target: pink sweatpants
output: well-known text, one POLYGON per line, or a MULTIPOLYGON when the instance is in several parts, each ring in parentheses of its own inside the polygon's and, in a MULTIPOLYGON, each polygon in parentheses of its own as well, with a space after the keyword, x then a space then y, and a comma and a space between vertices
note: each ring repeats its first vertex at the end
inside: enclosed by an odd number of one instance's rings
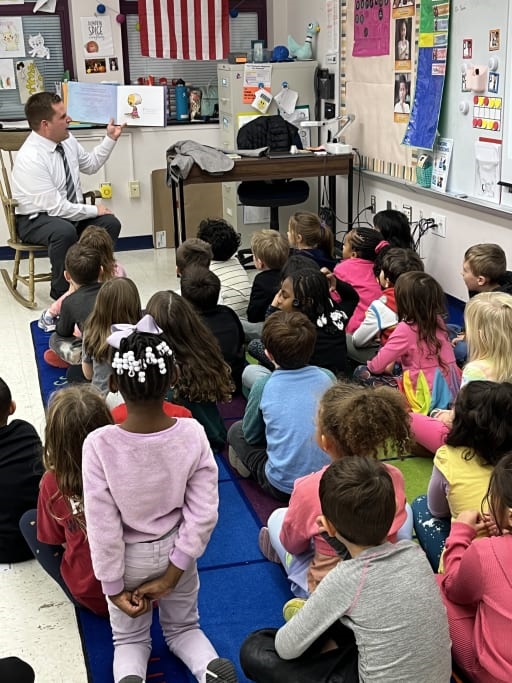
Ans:
POLYGON ((410 413, 411 421, 411 427, 414 439, 422 446, 434 454, 444 443, 450 429, 444 425, 441 421, 419 413, 410 413))

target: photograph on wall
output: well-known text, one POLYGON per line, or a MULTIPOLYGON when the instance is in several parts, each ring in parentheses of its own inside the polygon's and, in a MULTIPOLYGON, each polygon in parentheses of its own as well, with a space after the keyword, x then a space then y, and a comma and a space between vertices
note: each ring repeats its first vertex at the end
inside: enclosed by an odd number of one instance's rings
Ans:
POLYGON ((411 53, 412 31, 412 18, 402 18, 395 21, 395 70, 410 71, 411 69, 411 53))
POLYGON ((390 52, 390 3, 381 3, 375 2, 370 3, 366 0, 355 0, 354 23, 354 40, 352 56, 359 57, 364 57, 388 55, 390 52))
POLYGON ((411 95, 411 72, 407 73, 395 73, 394 94, 394 122, 399 123, 407 123, 409 118, 411 95))
POLYGON ((114 49, 110 16, 95 16, 93 17, 81 17, 82 40, 84 52, 84 56, 109 57, 114 55, 114 49))
POLYGON ((489 50, 491 51, 500 50, 500 29, 489 30, 489 50))
POLYGON ((463 42, 463 59, 471 59, 472 57, 473 42, 472 39, 464 39, 463 42))
POLYGON ((0 58, 11 58, 24 57, 25 53, 24 38, 22 21, 21 17, 0 17, 0 58))
POLYGON ((410 17, 414 16, 415 12, 415 0, 393 0, 392 15, 393 18, 410 17))
POLYGON ((99 73, 106 73, 107 69, 106 68, 106 59, 88 59, 84 61, 85 70, 86 74, 99 73))

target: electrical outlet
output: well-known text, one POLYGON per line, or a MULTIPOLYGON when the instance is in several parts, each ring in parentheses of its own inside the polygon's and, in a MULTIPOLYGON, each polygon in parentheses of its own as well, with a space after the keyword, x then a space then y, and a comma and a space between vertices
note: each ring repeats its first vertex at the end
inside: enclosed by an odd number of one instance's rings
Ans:
POLYGON ((376 212, 376 197, 375 195, 371 195, 371 210, 372 214, 375 214, 376 212))
POLYGON ((390 200, 387 200, 386 204, 386 208, 387 210, 391 210, 392 208, 392 204, 390 200))
POLYGON ((444 215, 432 213, 432 218, 436 224, 432 228, 432 233, 440 237, 446 238, 446 216, 444 215))
POLYGON ((140 198, 140 182, 138 181, 130 181, 129 184, 129 197, 133 199, 140 198))
POLYGON ((409 222, 410 223, 412 223, 412 206, 404 204, 403 207, 403 213, 406 215, 409 222))

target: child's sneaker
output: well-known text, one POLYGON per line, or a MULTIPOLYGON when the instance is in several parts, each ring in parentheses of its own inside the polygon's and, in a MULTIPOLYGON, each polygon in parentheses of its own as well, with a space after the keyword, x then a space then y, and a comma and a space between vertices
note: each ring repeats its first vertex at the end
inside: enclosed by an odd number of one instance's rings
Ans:
POLYGON ((209 663, 206 670, 206 683, 237 683, 238 679, 234 665, 230 660, 223 658, 216 658, 209 663))
POLYGON ((250 478, 251 474, 250 470, 245 466, 238 456, 233 448, 229 445, 228 456, 229 462, 232 468, 243 478, 250 478))
POLYGON ((283 607, 283 619, 287 622, 303 607, 306 601, 304 598, 293 598, 285 603, 283 607))
POLYGON ((47 349, 43 355, 45 362, 53 367, 64 369, 69 367, 71 365, 65 361, 56 353, 51 349, 47 349))
POLYGON ((56 327, 57 318, 53 316, 46 310, 42 313, 38 323, 38 327, 46 332, 51 332, 55 331, 56 327))
POLYGON ((279 556, 273 547, 270 540, 269 534, 268 527, 261 527, 258 538, 258 542, 260 550, 266 559, 272 562, 276 563, 280 563, 280 559, 279 556))

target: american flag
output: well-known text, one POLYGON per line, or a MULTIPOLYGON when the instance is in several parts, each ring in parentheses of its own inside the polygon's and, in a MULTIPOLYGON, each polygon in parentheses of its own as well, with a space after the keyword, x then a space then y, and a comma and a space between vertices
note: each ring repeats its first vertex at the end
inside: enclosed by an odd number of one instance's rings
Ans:
POLYGON ((190 60, 214 60, 225 59, 229 51, 229 0, 138 0, 138 10, 140 30, 141 54, 148 57, 190 60))

